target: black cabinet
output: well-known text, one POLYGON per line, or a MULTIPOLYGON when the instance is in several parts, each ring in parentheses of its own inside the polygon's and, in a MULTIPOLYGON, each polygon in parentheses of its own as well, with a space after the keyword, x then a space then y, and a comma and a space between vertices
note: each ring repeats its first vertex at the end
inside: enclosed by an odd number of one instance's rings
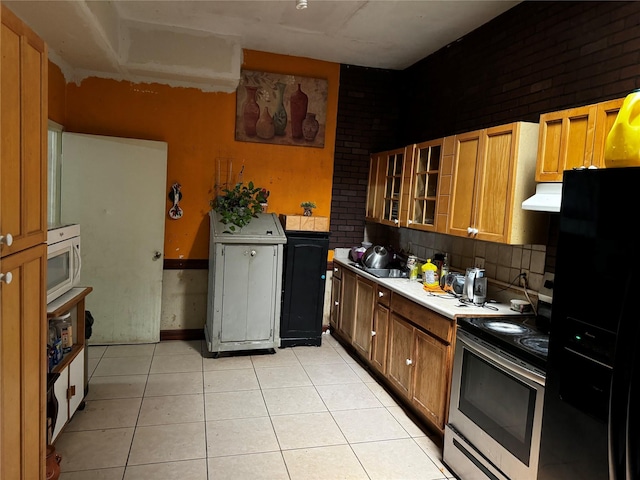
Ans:
POLYGON ((327 258, 329 239, 327 232, 286 231, 287 242, 284 246, 284 270, 280 333, 280 347, 287 347, 301 345, 312 345, 319 346, 321 342, 327 258))

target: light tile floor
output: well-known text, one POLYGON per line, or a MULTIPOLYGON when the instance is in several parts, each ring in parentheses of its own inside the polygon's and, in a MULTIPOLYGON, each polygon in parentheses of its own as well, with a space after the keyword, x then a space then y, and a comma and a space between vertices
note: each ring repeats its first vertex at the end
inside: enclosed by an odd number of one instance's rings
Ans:
POLYGON ((149 345, 89 346, 89 389, 84 410, 77 412, 55 442, 56 450, 62 457, 60 480, 137 480, 150 479, 211 480, 215 479, 322 480, 353 479, 390 480, 438 480, 454 478, 441 461, 441 449, 404 412, 389 394, 344 349, 334 338, 326 334, 321 347, 298 347, 278 349, 275 354, 207 358, 205 343, 200 341, 167 341, 149 345))

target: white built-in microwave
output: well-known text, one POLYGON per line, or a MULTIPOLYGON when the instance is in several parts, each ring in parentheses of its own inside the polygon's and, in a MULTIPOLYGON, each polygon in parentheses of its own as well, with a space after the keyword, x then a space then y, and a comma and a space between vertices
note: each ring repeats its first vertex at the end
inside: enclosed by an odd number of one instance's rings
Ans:
POLYGON ((79 284, 81 268, 80 243, 80 225, 73 224, 49 229, 47 237, 48 252, 47 259, 47 304, 58 298, 75 286, 79 284))

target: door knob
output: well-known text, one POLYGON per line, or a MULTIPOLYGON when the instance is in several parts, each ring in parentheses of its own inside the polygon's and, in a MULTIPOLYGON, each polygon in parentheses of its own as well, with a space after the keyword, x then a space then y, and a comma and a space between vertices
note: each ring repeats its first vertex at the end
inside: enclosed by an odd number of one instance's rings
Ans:
POLYGON ((7 274, 0 273, 0 282, 5 282, 6 284, 10 284, 12 281, 12 273, 10 272, 5 273, 7 274))
POLYGON ((11 234, 8 234, 5 236, 0 235, 0 244, 4 244, 8 246, 11 246, 13 242, 13 238, 11 234))
POLYGON ((411 363, 413 363, 411 359, 406 359, 406 365, 409 366, 413 364, 411 363))
POLYGON ((154 261, 160 259, 162 255, 161 252, 157 251, 156 251, 153 257, 153 259, 154 261))

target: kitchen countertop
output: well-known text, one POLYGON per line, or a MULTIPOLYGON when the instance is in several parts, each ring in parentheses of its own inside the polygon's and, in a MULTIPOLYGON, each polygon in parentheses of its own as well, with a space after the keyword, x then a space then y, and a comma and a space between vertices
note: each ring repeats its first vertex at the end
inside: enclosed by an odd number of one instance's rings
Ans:
POLYGON ((336 263, 395 292, 452 320, 459 316, 469 317, 482 316, 503 316, 508 315, 523 316, 523 314, 510 309, 509 304, 501 303, 489 303, 498 310, 483 307, 463 304, 455 297, 450 294, 436 294, 426 291, 420 281, 403 278, 378 278, 352 265, 352 261, 348 259, 348 255, 335 255, 333 261, 336 263))

